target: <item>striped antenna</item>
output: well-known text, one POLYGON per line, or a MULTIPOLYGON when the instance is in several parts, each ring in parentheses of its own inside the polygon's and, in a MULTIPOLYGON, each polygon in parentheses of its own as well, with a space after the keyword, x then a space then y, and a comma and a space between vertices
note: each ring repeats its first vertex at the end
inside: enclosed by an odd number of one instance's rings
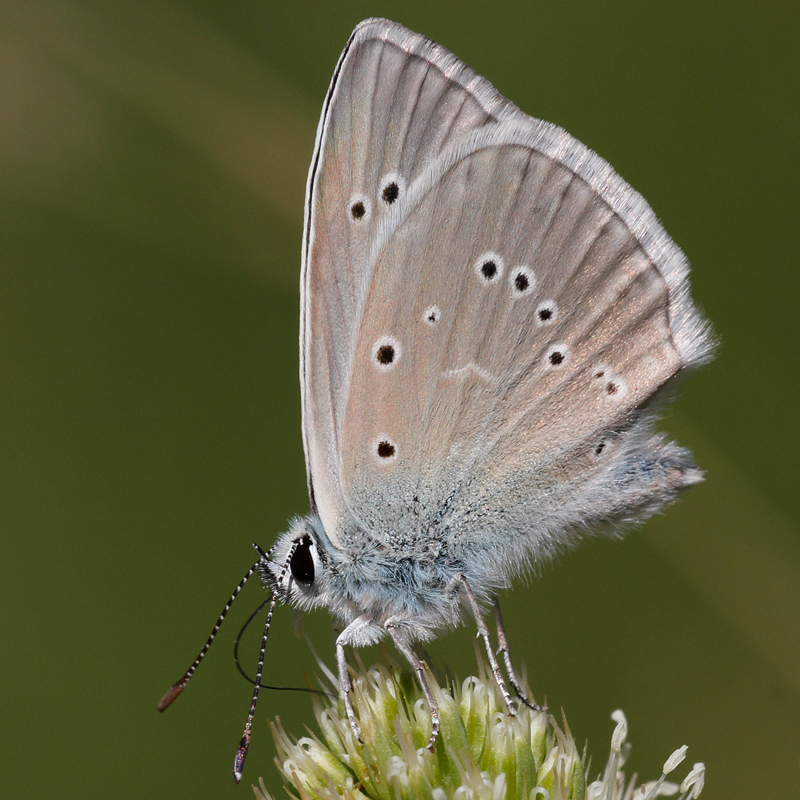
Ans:
MULTIPOLYGON (((240 782, 251 738, 251 731, 261 684, 267 639, 275 606, 277 601, 277 594, 273 593, 270 603, 265 624, 261 645, 254 689, 249 713, 235 758, 233 776, 236 783, 240 782)), ((276 583, 277 587, 282 587, 290 563, 301 540, 297 540, 291 546, 276 583)))
POLYGON ((254 545, 259 553, 260 559, 248 571, 236 587, 218 618, 216 623, 204 646, 187 671, 164 695, 158 703, 158 710, 162 712, 178 697, 191 678, 208 651, 226 616, 236 598, 248 580, 263 562, 269 560, 272 550, 266 553, 260 548, 254 545))

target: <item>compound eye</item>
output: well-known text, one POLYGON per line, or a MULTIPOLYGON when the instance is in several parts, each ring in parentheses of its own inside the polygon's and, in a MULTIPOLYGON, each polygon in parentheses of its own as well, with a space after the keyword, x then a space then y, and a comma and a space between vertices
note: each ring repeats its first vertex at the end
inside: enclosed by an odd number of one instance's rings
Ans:
POLYGON ((302 584, 311 584, 314 580, 315 575, 313 558, 311 552, 311 541, 309 537, 305 537, 300 542, 295 550, 290 562, 290 568, 293 578, 298 582, 302 584))

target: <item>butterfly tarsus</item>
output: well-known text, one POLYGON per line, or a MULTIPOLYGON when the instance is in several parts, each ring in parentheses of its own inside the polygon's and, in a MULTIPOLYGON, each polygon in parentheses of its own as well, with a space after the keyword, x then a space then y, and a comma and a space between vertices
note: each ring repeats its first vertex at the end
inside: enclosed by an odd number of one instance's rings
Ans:
POLYGON ((427 700, 431 717, 431 731, 427 747, 428 751, 435 752, 435 744, 438 737, 440 725, 439 710, 426 676, 426 665, 417 655, 402 633, 399 624, 389 619, 385 624, 385 628, 390 635, 395 645, 408 661, 414 669, 427 700))
POLYGON ((351 693, 353 688, 348 669, 343 639, 344 633, 337 638, 336 649, 340 688, 344 699, 346 712, 351 729, 355 739, 361 744, 360 727, 352 705, 351 693))
POLYGON ((498 638, 498 653, 502 653, 509 681, 520 700, 529 708, 534 711, 545 712, 547 708, 534 703, 527 699, 516 676, 510 657, 508 643, 505 631, 498 599, 495 597, 494 606, 494 612, 498 638))
POLYGON ((483 639, 487 655, 494 678, 505 704, 508 713, 511 717, 516 715, 516 710, 512 704, 510 695, 492 646, 489 630, 485 622, 475 595, 466 577, 462 574, 460 579, 478 628, 478 634, 483 639))

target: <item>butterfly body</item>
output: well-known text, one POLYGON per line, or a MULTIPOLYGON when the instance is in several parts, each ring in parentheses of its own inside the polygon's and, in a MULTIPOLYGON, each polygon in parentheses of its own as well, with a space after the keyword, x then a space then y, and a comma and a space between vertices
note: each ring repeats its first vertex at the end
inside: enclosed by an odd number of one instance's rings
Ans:
POLYGON ((436 540, 433 535, 420 535, 406 547, 394 547, 376 543, 375 539, 359 531, 343 537, 344 547, 334 548, 323 532, 318 519, 312 516, 295 522, 291 530, 280 539, 270 562, 267 583, 274 589, 282 560, 298 537, 310 537, 314 562, 314 581, 305 585, 291 578, 284 586, 286 600, 303 609, 326 607, 345 627, 361 616, 370 621, 358 639, 365 644, 377 642, 386 635, 385 623, 390 620, 403 625, 415 640, 431 639, 439 629, 455 626, 461 620, 457 576, 463 572, 465 560, 448 551, 447 544, 436 540))

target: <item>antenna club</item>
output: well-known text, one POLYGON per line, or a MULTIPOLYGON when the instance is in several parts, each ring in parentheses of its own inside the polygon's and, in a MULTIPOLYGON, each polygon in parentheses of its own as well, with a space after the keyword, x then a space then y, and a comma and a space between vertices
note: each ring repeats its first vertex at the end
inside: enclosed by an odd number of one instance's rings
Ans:
POLYGON ((234 762, 233 774, 234 780, 236 784, 240 783, 243 773, 244 764, 249 747, 251 735, 250 734, 250 721, 249 719, 246 728, 240 742, 234 762))
POLYGON ((161 699, 158 704, 158 711, 163 712, 179 695, 182 691, 185 685, 183 682, 179 682, 170 688, 161 699))

